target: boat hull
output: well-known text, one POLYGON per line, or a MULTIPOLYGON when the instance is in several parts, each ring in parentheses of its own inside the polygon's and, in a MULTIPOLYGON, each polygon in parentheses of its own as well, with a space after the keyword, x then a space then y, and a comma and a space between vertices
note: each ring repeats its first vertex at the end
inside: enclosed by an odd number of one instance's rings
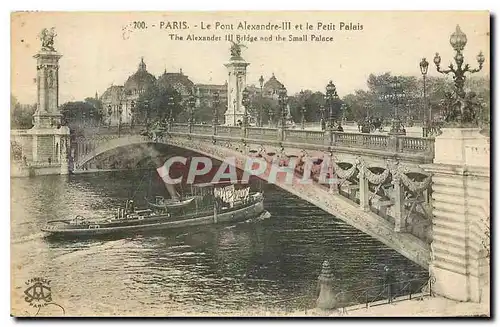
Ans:
POLYGON ((166 217, 160 221, 150 223, 146 222, 144 224, 134 225, 92 228, 72 228, 56 229, 42 228, 42 231, 47 233, 51 236, 67 237, 70 236, 90 236, 105 235, 127 233, 148 232, 153 231, 173 229, 193 226, 228 223, 248 220, 259 216, 266 211, 264 209, 263 201, 259 201, 246 207, 230 211, 220 213, 185 219, 176 219, 174 220, 170 217, 166 217))

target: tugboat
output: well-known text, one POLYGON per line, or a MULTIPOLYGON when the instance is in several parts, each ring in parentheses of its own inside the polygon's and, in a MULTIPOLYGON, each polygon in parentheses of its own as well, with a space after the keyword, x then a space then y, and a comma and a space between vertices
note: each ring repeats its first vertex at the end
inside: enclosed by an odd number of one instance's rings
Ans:
POLYGON ((157 196, 154 203, 148 201, 149 208, 135 210, 134 202, 130 200, 126 202, 125 208, 117 208, 114 214, 92 221, 80 216, 66 220, 56 220, 48 221, 42 230, 52 236, 89 236, 110 234, 131 233, 171 229, 192 226, 243 221, 267 214, 263 205, 263 194, 259 192, 250 192, 250 187, 238 188, 232 184, 225 187, 222 182, 193 185, 193 195, 183 200, 167 200, 157 196))

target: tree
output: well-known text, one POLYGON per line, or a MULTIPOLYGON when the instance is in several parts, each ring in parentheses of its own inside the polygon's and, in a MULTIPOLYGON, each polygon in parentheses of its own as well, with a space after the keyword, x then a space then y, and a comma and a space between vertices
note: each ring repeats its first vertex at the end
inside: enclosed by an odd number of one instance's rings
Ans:
POLYGON ((145 90, 139 97, 136 103, 134 115, 134 120, 141 122, 163 120, 168 118, 170 113, 170 108, 172 108, 172 118, 176 118, 183 110, 184 107, 187 107, 182 98, 179 92, 172 88, 168 87, 153 85, 145 90))
POLYGON ((20 104, 15 96, 11 94, 11 129, 28 129, 33 126, 32 121, 33 123, 33 115, 36 109, 36 105, 24 105, 20 104))
POLYGON ((364 90, 356 90, 353 95, 352 93, 345 96, 344 95, 343 102, 347 105, 346 120, 361 121, 369 116, 373 115, 373 108, 379 105, 379 100, 375 98, 374 94, 364 90))
POLYGON ((269 113, 271 112, 273 115, 273 122, 276 122, 279 118, 281 114, 278 102, 278 100, 273 98, 267 97, 262 97, 258 94, 254 94, 251 99, 251 112, 250 114, 254 117, 258 117, 260 112, 260 120, 262 121, 262 125, 267 125, 270 117, 269 113))
POLYGON ((466 79, 465 86, 466 92, 475 92, 475 97, 477 104, 474 109, 478 111, 477 118, 480 124, 489 126, 490 122, 491 108, 490 92, 491 88, 489 75, 488 77, 474 77, 466 79))
POLYGON ((62 115, 62 124, 69 126, 70 130, 78 131, 84 129, 88 126, 95 126, 99 124, 101 120, 101 113, 98 107, 96 107, 93 103, 85 101, 77 101, 75 102, 67 102, 60 106, 60 111, 62 115))
POLYGON ((84 99, 85 102, 93 106, 94 106, 98 113, 99 112, 102 116, 102 112, 103 106, 102 101, 96 98, 90 97, 88 97, 84 99))
POLYGON ((305 112, 304 117, 307 122, 319 121, 321 117, 320 107, 325 105, 325 95, 321 92, 314 92, 314 93, 310 90, 304 90, 290 97, 289 96, 289 101, 290 111, 294 121, 299 123, 302 119, 302 111, 305 107, 305 112))

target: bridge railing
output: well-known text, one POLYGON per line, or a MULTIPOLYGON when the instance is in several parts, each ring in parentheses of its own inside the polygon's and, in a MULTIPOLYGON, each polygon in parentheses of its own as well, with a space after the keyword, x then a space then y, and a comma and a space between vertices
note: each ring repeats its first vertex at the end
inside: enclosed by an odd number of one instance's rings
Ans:
MULTIPOLYGON (((355 133, 322 131, 318 130, 284 129, 265 127, 248 127, 244 129, 238 126, 233 126, 217 125, 215 129, 212 125, 198 125, 182 123, 176 123, 169 127, 170 133, 189 133, 203 137, 216 135, 222 137, 231 137, 242 138, 246 136, 246 139, 273 141, 316 145, 320 146, 365 149, 384 151, 395 153, 410 154, 419 154, 424 155, 430 158, 434 157, 434 138, 429 138, 375 134, 355 133)), ((144 130, 145 126, 137 125, 132 127, 128 126, 123 126, 119 129, 121 134, 137 134, 144 130)), ((118 134, 119 130, 117 126, 104 126, 96 128, 95 134, 118 134)))
POLYGON ((187 124, 176 123, 171 126, 171 132, 186 133, 189 131, 189 125, 187 124))
POLYGON ((250 139, 261 139, 263 140, 274 139, 278 137, 277 130, 273 128, 265 127, 250 127, 248 128, 247 129, 247 137, 250 139))
POLYGON ((417 278, 404 280, 397 282, 396 281, 379 286, 375 286, 351 291, 342 291, 337 294, 338 303, 336 308, 341 308, 345 310, 348 306, 350 310, 355 310, 385 304, 420 298, 433 295, 432 286, 434 282, 433 278, 426 277, 424 278, 417 278))
MULTIPOLYGON (((216 134, 220 136, 240 137, 241 137, 242 133, 242 129, 240 127, 236 126, 227 126, 219 125, 217 126, 216 127, 216 134)), ((211 136, 214 133, 210 133, 211 136)))
POLYGON ((194 134, 209 135, 213 135, 213 127, 210 125, 192 125, 192 127, 191 132, 194 134))
MULTIPOLYGON (((421 300, 425 297, 430 297, 434 295, 433 286, 435 279, 426 277, 409 279, 399 276, 394 282, 375 285, 368 287, 344 291, 343 286, 335 287, 336 293, 335 297, 336 301, 332 310, 336 310, 341 315, 355 315, 357 311, 368 308, 398 302, 416 300, 421 300)), ((303 295, 295 296, 274 301, 260 303, 260 306, 264 308, 269 312, 293 312, 302 311, 307 315, 308 310, 314 309, 317 305, 318 294, 315 285, 311 285, 310 290, 303 295)), ((377 279, 377 283, 381 283, 377 279)))
POLYGON ((434 149, 434 139, 429 138, 413 137, 404 136, 399 138, 401 148, 401 152, 432 152, 434 149))
POLYGON ((329 143, 327 139, 325 139, 326 134, 322 131, 300 130, 290 130, 284 129, 284 141, 297 143, 316 144, 320 145, 329 143))

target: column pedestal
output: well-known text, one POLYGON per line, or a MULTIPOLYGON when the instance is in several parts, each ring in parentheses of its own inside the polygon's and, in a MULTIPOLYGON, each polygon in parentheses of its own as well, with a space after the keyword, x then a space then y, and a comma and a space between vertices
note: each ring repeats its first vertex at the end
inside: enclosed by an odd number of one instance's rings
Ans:
POLYGON ((432 195, 433 219, 432 224, 433 240, 431 246, 431 257, 430 274, 436 279, 432 289, 438 295, 455 300, 464 301, 480 302, 484 300, 484 290, 489 286, 489 225, 489 203, 490 189, 489 144, 487 139, 479 134, 479 129, 460 129, 444 129, 443 134, 435 138, 436 157, 433 164, 423 165, 422 168, 433 174, 432 195))
POLYGON ((246 69, 249 63, 245 62, 244 59, 239 56, 232 56, 229 63, 225 64, 228 70, 227 99, 227 109, 224 115, 225 119, 225 126, 237 126, 239 121, 243 124, 245 111, 242 102, 242 93, 246 85, 246 69))

